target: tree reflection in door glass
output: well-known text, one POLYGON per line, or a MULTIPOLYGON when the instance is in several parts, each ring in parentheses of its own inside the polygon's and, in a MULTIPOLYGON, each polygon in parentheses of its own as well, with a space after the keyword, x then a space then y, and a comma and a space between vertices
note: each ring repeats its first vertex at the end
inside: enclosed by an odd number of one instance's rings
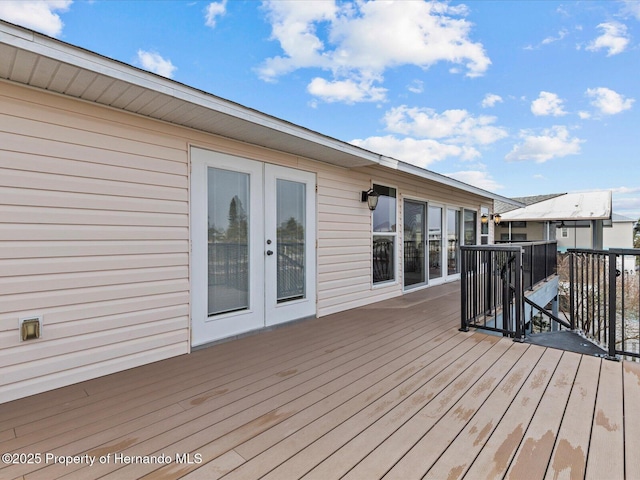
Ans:
POLYGON ((249 174, 209 167, 208 172, 208 312, 210 316, 249 308, 249 235, 248 224, 250 212, 248 212, 249 198, 249 174))
POLYGON ((305 240, 306 184, 282 179, 277 179, 276 187, 277 209, 276 221, 277 225, 277 303, 305 298, 305 253, 306 249, 305 240))

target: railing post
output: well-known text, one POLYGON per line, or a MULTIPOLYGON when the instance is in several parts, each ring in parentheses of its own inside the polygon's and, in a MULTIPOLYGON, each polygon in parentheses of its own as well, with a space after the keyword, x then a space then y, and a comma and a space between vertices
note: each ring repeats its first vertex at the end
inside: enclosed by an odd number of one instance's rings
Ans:
POLYGON ((617 281, 616 270, 616 254, 609 252, 608 256, 609 262, 609 311, 608 340, 608 359, 613 360, 617 360, 616 353, 616 310, 617 290, 616 285, 617 281))
POLYGON ((467 298, 467 280, 468 276, 467 271, 467 260, 466 262, 467 251, 461 248, 461 324, 460 331, 467 332, 469 331, 468 323, 467 308, 468 299, 467 298))
POLYGON ((515 336, 514 340, 520 342, 524 342, 524 327, 523 323, 524 315, 523 316, 524 305, 523 296, 524 294, 522 286, 523 284, 522 280, 523 272, 522 268, 523 262, 523 250, 521 246, 518 253, 516 253, 514 286, 515 290, 515 300, 514 304, 515 316, 515 336))
POLYGON ((488 252, 488 259, 486 267, 486 277, 487 281, 485 285, 485 307, 490 310, 495 310, 493 295, 494 275, 494 257, 493 252, 488 252))
POLYGON ((571 330, 576 330, 575 311, 575 284, 574 261, 574 253, 569 251, 569 282, 570 296, 569 300, 570 304, 570 320, 571 330))

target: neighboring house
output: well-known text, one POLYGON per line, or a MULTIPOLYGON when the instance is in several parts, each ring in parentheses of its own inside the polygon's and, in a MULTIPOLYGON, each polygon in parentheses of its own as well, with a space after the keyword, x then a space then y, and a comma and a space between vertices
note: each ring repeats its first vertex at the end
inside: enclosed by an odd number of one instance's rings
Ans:
POLYGON ((566 193, 527 197, 522 197, 511 199, 524 203, 524 207, 515 208, 509 205, 497 202, 494 211, 500 215, 501 221, 495 228, 495 242, 509 242, 558 240, 558 250, 563 251, 567 248, 593 248, 602 249, 604 245, 605 230, 612 225, 611 191, 595 191, 597 192, 566 193))
POLYGON ((0 21, 0 193, 0 403, 192 351, 194 347, 301 318, 320 317, 403 294, 409 290, 459 278, 459 245, 490 241, 492 230, 480 229, 480 214, 491 211, 494 201, 522 204, 418 167, 385 157, 23 28, 0 21), (380 196, 373 214, 361 194, 372 189, 380 196))
MULTIPOLYGON (((605 227, 603 231, 604 236, 603 245, 605 249, 618 248, 630 249, 634 248, 633 240, 634 236, 634 228, 636 224, 636 220, 625 216, 613 213, 610 228, 605 227)), ((624 271, 629 274, 635 274, 637 269, 635 256, 631 255, 620 256, 617 260, 617 268, 624 271)))

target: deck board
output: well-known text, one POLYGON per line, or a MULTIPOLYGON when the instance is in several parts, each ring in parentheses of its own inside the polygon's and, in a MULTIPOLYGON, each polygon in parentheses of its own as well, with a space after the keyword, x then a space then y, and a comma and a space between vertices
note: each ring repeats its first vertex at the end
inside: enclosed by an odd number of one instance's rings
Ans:
POLYGON ((181 356, 0 405, 0 452, 107 455, 190 455, 191 463, 144 464, 60 465, 0 465, 1 479, 177 479, 270 479, 483 478, 640 478, 640 364, 624 361, 618 363, 474 332, 459 332, 459 284, 449 283, 363 307, 246 336, 181 356))
POLYGON ((576 478, 584 478, 592 424, 583 420, 593 418, 600 371, 601 359, 595 357, 583 356, 576 376, 559 431, 556 437, 554 448, 545 477, 548 480, 570 480, 576 478))
POLYGON ((506 479, 543 478, 548 466, 539 458, 550 458, 571 391, 580 361, 580 355, 565 351, 527 429, 524 437, 507 472, 506 479))
POLYGON ((625 398, 624 412, 625 458, 625 472, 640 472, 640 403, 632 404, 627 400, 640 398, 640 363, 625 362, 623 366, 624 381, 623 385, 625 398))
POLYGON ((450 478, 457 478, 467 470, 499 423, 502 416, 538 362, 544 350, 537 348, 528 348, 509 372, 502 380, 499 386, 492 393, 453 441, 440 447, 445 449, 431 467, 425 477, 435 479, 450 478))
MULTIPOLYGON (((625 452, 624 443, 623 400, 622 375, 622 363, 607 361, 602 362, 590 443, 587 463, 586 478, 624 478, 624 456, 625 452), (603 452, 599 456, 597 452, 603 452)), ((639 471, 629 478, 637 478, 639 471)))

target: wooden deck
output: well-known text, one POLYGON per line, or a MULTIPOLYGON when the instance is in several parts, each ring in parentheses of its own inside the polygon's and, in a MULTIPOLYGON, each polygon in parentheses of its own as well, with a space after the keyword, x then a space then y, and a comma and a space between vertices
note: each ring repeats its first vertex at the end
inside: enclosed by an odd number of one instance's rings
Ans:
POLYGON ((640 478, 640 365, 629 362, 613 362, 482 334, 458 332, 460 293, 457 283, 432 288, 362 308, 296 324, 210 347, 187 355, 0 405, 0 452, 31 453, 32 464, 0 465, 0 479, 132 479, 136 478, 237 479, 374 479, 453 478, 602 479, 640 478), (77 464, 54 463, 54 456, 79 455, 77 464))

